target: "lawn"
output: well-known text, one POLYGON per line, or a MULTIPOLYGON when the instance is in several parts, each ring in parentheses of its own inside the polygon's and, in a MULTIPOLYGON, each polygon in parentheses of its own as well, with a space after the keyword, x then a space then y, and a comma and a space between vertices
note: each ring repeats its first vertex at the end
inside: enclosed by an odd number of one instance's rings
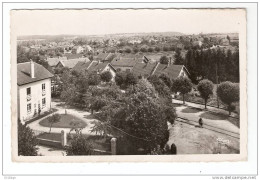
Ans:
POLYGON ((55 112, 58 111, 57 109, 53 108, 49 111, 46 111, 37 116, 36 116, 28 121, 25 122, 25 124, 28 124, 37 120, 43 118, 43 117, 55 112))
MULTIPOLYGON (((61 117, 59 122, 53 124, 52 127, 57 128, 83 128, 87 126, 87 123, 80 119, 70 114, 61 114, 61 117)), ((49 118, 50 118, 52 117, 48 117, 48 118, 46 118, 39 122, 40 125, 46 127, 50 127, 49 118)))

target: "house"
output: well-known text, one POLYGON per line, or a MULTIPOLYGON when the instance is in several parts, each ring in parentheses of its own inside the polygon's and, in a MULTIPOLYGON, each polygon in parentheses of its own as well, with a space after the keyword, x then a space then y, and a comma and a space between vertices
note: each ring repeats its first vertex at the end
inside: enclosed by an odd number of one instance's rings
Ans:
POLYGON ((94 60, 99 61, 105 62, 106 61, 110 61, 116 56, 114 54, 110 53, 99 53, 98 55, 94 57, 94 60))
POLYGON ((81 61, 82 62, 78 62, 72 69, 72 71, 75 71, 83 73, 96 72, 100 74, 106 71, 110 71, 110 72, 112 75, 112 80, 113 82, 116 75, 116 70, 111 64, 107 62, 95 61, 91 61, 87 62, 81 61))
POLYGON ((24 123, 35 116, 51 109, 51 78, 54 76, 48 70, 41 65, 32 61, 30 62, 21 63, 17 64, 17 106, 18 118, 24 123))
POLYGON ((83 55, 81 54, 71 54, 68 53, 64 54, 65 58, 66 56, 68 60, 71 59, 83 58, 83 55))
POLYGON ((55 57, 53 58, 47 58, 46 60, 48 63, 50 67, 56 67, 60 60, 67 60, 67 57, 55 57))
POLYGON ((138 77, 142 77, 146 78, 152 75, 155 75, 160 76, 161 74, 165 74, 169 76, 172 79, 174 79, 181 76, 190 78, 189 77, 189 73, 185 66, 183 65, 164 64, 160 64, 160 62, 156 63, 148 63, 138 62, 140 63, 136 63, 132 71, 134 75, 138 77))
POLYGON ((83 53, 84 49, 82 46, 74 46, 72 49, 72 53, 77 54, 83 53))
POLYGON ((117 71, 132 71, 132 70, 134 66, 137 62, 142 62, 143 59, 135 57, 126 57, 119 56, 115 57, 112 61, 111 64, 117 71))
POLYGON ((79 58, 77 59, 72 59, 64 60, 60 60, 59 62, 56 66, 56 68, 62 68, 66 67, 70 69, 72 69, 77 63, 81 61, 85 62, 89 62, 90 60, 87 58, 79 58))

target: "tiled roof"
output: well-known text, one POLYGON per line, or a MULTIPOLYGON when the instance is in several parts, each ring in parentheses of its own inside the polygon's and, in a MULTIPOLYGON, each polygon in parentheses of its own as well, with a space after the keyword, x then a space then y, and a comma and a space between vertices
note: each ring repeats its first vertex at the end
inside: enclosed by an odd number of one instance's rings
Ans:
POLYGON ((106 59, 110 53, 100 53, 95 57, 94 58, 94 59, 99 60, 106 60, 106 59))
POLYGON ((91 72, 95 71, 98 72, 102 72, 108 64, 113 70, 114 68, 109 64, 111 63, 104 62, 104 63, 96 61, 92 61, 90 62, 78 62, 72 70, 74 70, 80 72, 84 72, 86 71, 91 72))
POLYGON ((60 60, 67 60, 67 57, 56 57, 54 58, 47 58, 47 61, 50 67, 51 66, 52 67, 57 65, 58 64, 60 60))
POLYGON ((31 72, 31 67, 30 62, 25 62, 27 63, 21 63, 17 64, 17 83, 19 86, 30 83, 38 81, 49 78, 53 77, 53 74, 51 73, 45 68, 41 65, 36 63, 34 63, 34 68, 35 78, 31 78, 30 74, 31 72))
POLYGON ((169 65, 169 66, 166 64, 159 64, 156 68, 154 74, 154 75, 158 75, 158 76, 163 73, 164 73, 170 77, 171 78, 177 78, 179 76, 181 69, 185 66, 181 65, 169 65))
POLYGON ((64 54, 67 58, 68 59, 72 59, 81 58, 84 56, 81 54, 72 54, 66 53, 68 54, 64 54))
POLYGON ((74 59, 64 60, 60 60, 60 63, 65 67, 67 67, 71 69, 72 68, 79 62, 87 62, 91 61, 87 58, 77 58, 79 59, 74 59))
POLYGON ((142 76, 147 77, 151 75, 154 68, 155 68, 156 64, 154 63, 144 63, 138 62, 140 63, 136 63, 133 68, 133 70, 132 70, 134 75, 138 76, 142 76))
POLYGON ((137 62, 141 62, 143 60, 141 59, 131 58, 121 57, 117 57, 113 59, 111 63, 112 66, 117 67, 133 67, 137 62))

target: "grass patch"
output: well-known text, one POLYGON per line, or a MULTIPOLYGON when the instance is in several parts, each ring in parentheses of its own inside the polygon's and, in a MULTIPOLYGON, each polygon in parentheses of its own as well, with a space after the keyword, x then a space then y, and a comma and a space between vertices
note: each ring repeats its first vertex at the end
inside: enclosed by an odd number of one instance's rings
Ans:
POLYGON ((181 111, 181 112, 186 113, 196 113, 201 112, 201 109, 194 108, 188 107, 186 107, 186 108, 181 111))
MULTIPOLYGON (((59 122, 53 124, 52 127, 57 128, 74 128, 72 127, 79 128, 83 128, 87 126, 87 123, 80 119, 70 114, 61 114, 61 117, 59 122)), ((46 127, 50 127, 49 118, 50 118, 52 117, 48 117, 48 118, 46 118, 39 122, 40 125, 46 127)))
POLYGON ((219 114, 214 114, 210 112, 205 112, 200 115, 201 118, 205 118, 211 120, 227 120, 228 118, 228 116, 227 115, 219 114))
POLYGON ((25 126, 26 125, 30 123, 40 119, 44 117, 49 115, 50 114, 54 112, 57 112, 58 110, 54 108, 50 109, 52 110, 46 111, 44 112, 37 116, 36 116, 28 121, 25 122, 25 126))

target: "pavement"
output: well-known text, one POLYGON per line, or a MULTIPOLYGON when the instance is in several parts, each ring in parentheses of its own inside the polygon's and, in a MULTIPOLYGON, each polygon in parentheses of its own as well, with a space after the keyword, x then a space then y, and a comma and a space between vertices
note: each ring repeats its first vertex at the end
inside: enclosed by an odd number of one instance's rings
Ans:
MULTIPOLYGON (((207 106, 207 110, 212 112, 219 113, 226 115, 230 114, 229 113, 227 110, 215 107, 209 106, 207 106)), ((188 106, 201 109, 205 109, 205 105, 194 103, 185 101, 185 105, 188 106)), ((183 101, 175 99, 172 99, 172 103, 179 104, 183 104, 183 101)), ((236 118, 238 118, 238 114, 231 112, 231 115, 229 116, 236 118)))
MULTIPOLYGON (((95 133, 91 133, 90 131, 93 126, 94 126, 93 122, 98 120, 90 117, 91 113, 90 113, 86 111, 81 111, 74 108, 69 107, 65 108, 65 106, 61 105, 60 106, 61 102, 52 102, 51 106, 59 111, 55 112, 55 113, 64 114, 66 108, 67 114, 71 114, 82 120, 87 123, 87 126, 81 130, 83 134, 95 135, 95 133)), ((49 115, 44 117, 28 124, 28 126, 32 129, 36 131, 45 132, 49 132, 50 127, 44 127, 39 124, 40 121, 52 115, 52 114, 49 115)), ((63 130, 68 133, 70 132, 71 128, 60 128, 52 127, 51 132, 55 133, 59 133, 63 130)))

